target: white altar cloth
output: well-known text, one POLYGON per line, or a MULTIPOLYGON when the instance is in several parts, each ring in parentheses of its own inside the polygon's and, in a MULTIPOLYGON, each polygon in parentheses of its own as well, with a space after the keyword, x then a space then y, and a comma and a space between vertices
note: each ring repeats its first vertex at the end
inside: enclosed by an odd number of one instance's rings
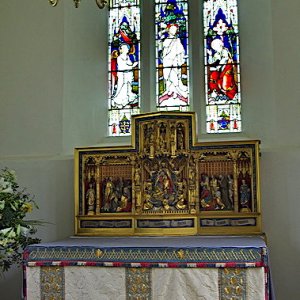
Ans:
POLYGON ((152 300, 175 299, 199 299, 203 300, 228 299, 262 300, 273 299, 271 293, 266 243, 259 237, 198 237, 136 238, 118 238, 70 239, 63 241, 30 246, 25 252, 24 257, 25 282, 24 287, 24 300, 56 300, 60 299, 71 300, 120 300, 147 299, 152 300))

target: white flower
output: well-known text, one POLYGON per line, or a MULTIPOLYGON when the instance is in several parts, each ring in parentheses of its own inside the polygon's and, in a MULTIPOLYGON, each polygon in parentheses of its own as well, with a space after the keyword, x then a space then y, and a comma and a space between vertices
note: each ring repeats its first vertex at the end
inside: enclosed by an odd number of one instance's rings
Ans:
POLYGON ((16 236, 16 234, 14 230, 13 229, 8 233, 7 237, 10 238, 15 238, 16 236))
POLYGON ((3 193, 13 193, 12 187, 11 183, 7 181, 2 177, 0 179, 0 192, 3 193))
POLYGON ((6 186, 6 182, 4 178, 2 177, 0 177, 0 190, 1 190, 6 186))
POLYGON ((5 235, 13 228, 11 227, 7 228, 5 228, 1 230, 0 231, 1 234, 5 235))
POLYGON ((0 192, 4 193, 13 193, 12 187, 10 186, 5 189, 0 192))
POLYGON ((0 241, 0 246, 1 246, 5 247, 8 243, 10 241, 6 238, 1 238, 0 241))
POLYGON ((22 221, 26 214, 31 211, 35 203, 31 198, 30 195, 24 193, 24 190, 19 191, 19 187, 16 181, 16 176, 15 171, 13 171, 6 168, 0 171, 0 238, 0 274, 8 269, 12 264, 21 262, 22 258, 22 248, 33 242, 29 238, 28 242, 26 237, 36 231, 34 226, 33 230, 27 225, 27 221, 22 221), (4 215, 8 210, 11 215, 10 218, 4 222, 4 215), (6 264, 2 263, 6 260, 6 264), (20 225, 24 223, 24 226, 20 225))
POLYGON ((1 230, 0 229, 0 234, 1 234, 6 237, 8 238, 12 238, 16 237, 16 234, 13 228, 11 227, 7 228, 5 228, 1 230))
POLYGON ((213 30, 217 32, 218 35, 223 35, 223 34, 228 28, 224 22, 220 19, 217 24, 213 29, 213 30))
POLYGON ((21 234, 21 235, 26 236, 27 236, 30 230, 31 229, 21 226, 20 230, 21 234))

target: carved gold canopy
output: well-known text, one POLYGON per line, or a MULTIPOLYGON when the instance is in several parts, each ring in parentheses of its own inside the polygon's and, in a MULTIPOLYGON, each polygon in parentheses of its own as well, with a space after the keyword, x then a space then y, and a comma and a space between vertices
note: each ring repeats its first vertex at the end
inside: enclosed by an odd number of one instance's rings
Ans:
POLYGON ((161 112, 133 116, 132 145, 119 147, 77 148, 75 153, 75 230, 77 235, 168 235, 261 234, 261 222, 259 180, 259 141, 249 141, 202 143, 196 140, 195 114, 190 112, 161 112))

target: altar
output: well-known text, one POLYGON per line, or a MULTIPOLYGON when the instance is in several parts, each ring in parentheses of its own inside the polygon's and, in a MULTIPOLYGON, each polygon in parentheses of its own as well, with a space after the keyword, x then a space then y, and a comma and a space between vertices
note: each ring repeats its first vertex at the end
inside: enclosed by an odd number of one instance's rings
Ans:
POLYGON ((24 300, 76 299, 81 300, 189 299, 260 300, 274 299, 271 290, 268 251, 262 230, 260 197, 259 144, 257 140, 199 143, 196 137, 195 114, 190 112, 160 112, 132 116, 132 145, 116 147, 92 147, 75 149, 75 236, 66 240, 29 246, 24 253, 24 300))
POLYGON ((49 299, 104 300, 139 299, 233 299, 261 300, 272 299, 268 256, 268 252, 263 236, 183 236, 181 237, 111 237, 81 238, 73 237, 66 240, 29 246, 24 254, 24 299, 28 300, 49 299))

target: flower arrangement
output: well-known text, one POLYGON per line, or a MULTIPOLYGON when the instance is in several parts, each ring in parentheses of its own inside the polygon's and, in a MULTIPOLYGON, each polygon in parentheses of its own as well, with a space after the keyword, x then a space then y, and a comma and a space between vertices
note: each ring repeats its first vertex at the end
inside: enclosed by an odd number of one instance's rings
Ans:
POLYGON ((25 189, 20 189, 18 184, 17 184, 15 172, 6 168, 0 172, 0 274, 9 269, 13 263, 21 263, 23 249, 28 245, 41 242, 39 238, 30 237, 38 230, 34 227, 42 222, 30 220, 24 220, 27 214, 32 211, 33 207, 38 208, 32 196, 26 193, 25 194, 25 189))

